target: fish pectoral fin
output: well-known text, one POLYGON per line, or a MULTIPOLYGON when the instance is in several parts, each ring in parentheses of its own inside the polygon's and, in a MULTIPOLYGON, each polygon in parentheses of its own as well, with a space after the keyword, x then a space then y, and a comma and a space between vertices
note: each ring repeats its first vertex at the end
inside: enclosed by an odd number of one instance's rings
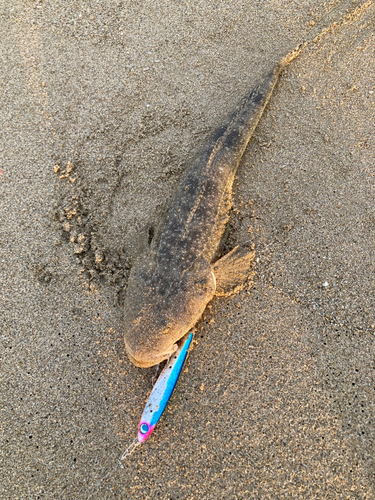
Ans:
POLYGON ((250 265, 254 258, 255 252, 248 249, 249 248, 237 246, 213 264, 213 270, 216 280, 216 289, 215 294, 219 296, 228 296, 237 293, 246 287, 249 283, 249 278, 251 278, 250 265))

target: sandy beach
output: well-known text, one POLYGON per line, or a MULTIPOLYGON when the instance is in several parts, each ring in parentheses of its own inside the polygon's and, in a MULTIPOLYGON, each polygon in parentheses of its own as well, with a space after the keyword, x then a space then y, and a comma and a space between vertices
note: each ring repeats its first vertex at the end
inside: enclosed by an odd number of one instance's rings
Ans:
POLYGON ((0 98, 0 362, 0 498, 5 500, 96 499, 150 500, 287 499, 375 499, 375 408, 375 154, 375 5, 373 1, 189 1, 32 1, 4 0, 0 10, 0 98), (225 245, 229 249, 245 243, 255 244, 254 286, 231 297, 213 299, 196 327, 194 345, 172 399, 151 438, 123 463, 118 459, 136 435, 139 419, 150 391, 155 370, 135 368, 126 357, 123 339, 124 325, 122 309, 128 277, 143 228, 157 225, 167 211, 181 178, 209 137, 241 100, 279 60, 303 41, 307 45, 284 72, 239 166, 225 245))

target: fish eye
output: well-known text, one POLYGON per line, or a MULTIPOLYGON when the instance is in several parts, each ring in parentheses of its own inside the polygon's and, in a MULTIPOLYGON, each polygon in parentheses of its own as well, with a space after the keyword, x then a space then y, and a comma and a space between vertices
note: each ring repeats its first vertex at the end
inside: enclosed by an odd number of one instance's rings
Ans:
POLYGON ((200 279, 195 281, 194 283, 196 286, 205 285, 207 282, 208 281, 206 277, 204 277, 200 279))
POLYGON ((164 333, 165 335, 170 333, 172 329, 172 326, 171 325, 167 325, 164 329, 163 331, 163 335, 164 333))

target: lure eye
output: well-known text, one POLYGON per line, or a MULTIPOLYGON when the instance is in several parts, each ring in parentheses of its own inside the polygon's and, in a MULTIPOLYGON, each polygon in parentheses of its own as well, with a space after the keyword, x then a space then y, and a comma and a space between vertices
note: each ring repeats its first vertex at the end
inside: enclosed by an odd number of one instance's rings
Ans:
POLYGON ((148 432, 149 428, 148 424, 147 423, 143 423, 140 427, 139 431, 140 431, 141 434, 146 434, 148 432))

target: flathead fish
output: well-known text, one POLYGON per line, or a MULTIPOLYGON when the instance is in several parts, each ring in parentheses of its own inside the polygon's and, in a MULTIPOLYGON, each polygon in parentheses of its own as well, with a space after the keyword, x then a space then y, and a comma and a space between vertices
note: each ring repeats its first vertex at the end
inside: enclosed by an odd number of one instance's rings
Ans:
POLYGON ((125 330, 124 337, 127 353, 132 363, 139 367, 150 367, 168 358, 177 348, 177 343, 198 321, 210 300, 216 295, 228 295, 244 287, 254 253, 245 248, 237 247, 219 259, 218 250, 228 219, 233 181, 241 158, 272 93, 281 72, 299 53, 299 47, 281 60, 256 88, 245 98, 223 126, 215 132, 187 174, 162 226, 136 260, 130 272, 124 307, 125 330))

